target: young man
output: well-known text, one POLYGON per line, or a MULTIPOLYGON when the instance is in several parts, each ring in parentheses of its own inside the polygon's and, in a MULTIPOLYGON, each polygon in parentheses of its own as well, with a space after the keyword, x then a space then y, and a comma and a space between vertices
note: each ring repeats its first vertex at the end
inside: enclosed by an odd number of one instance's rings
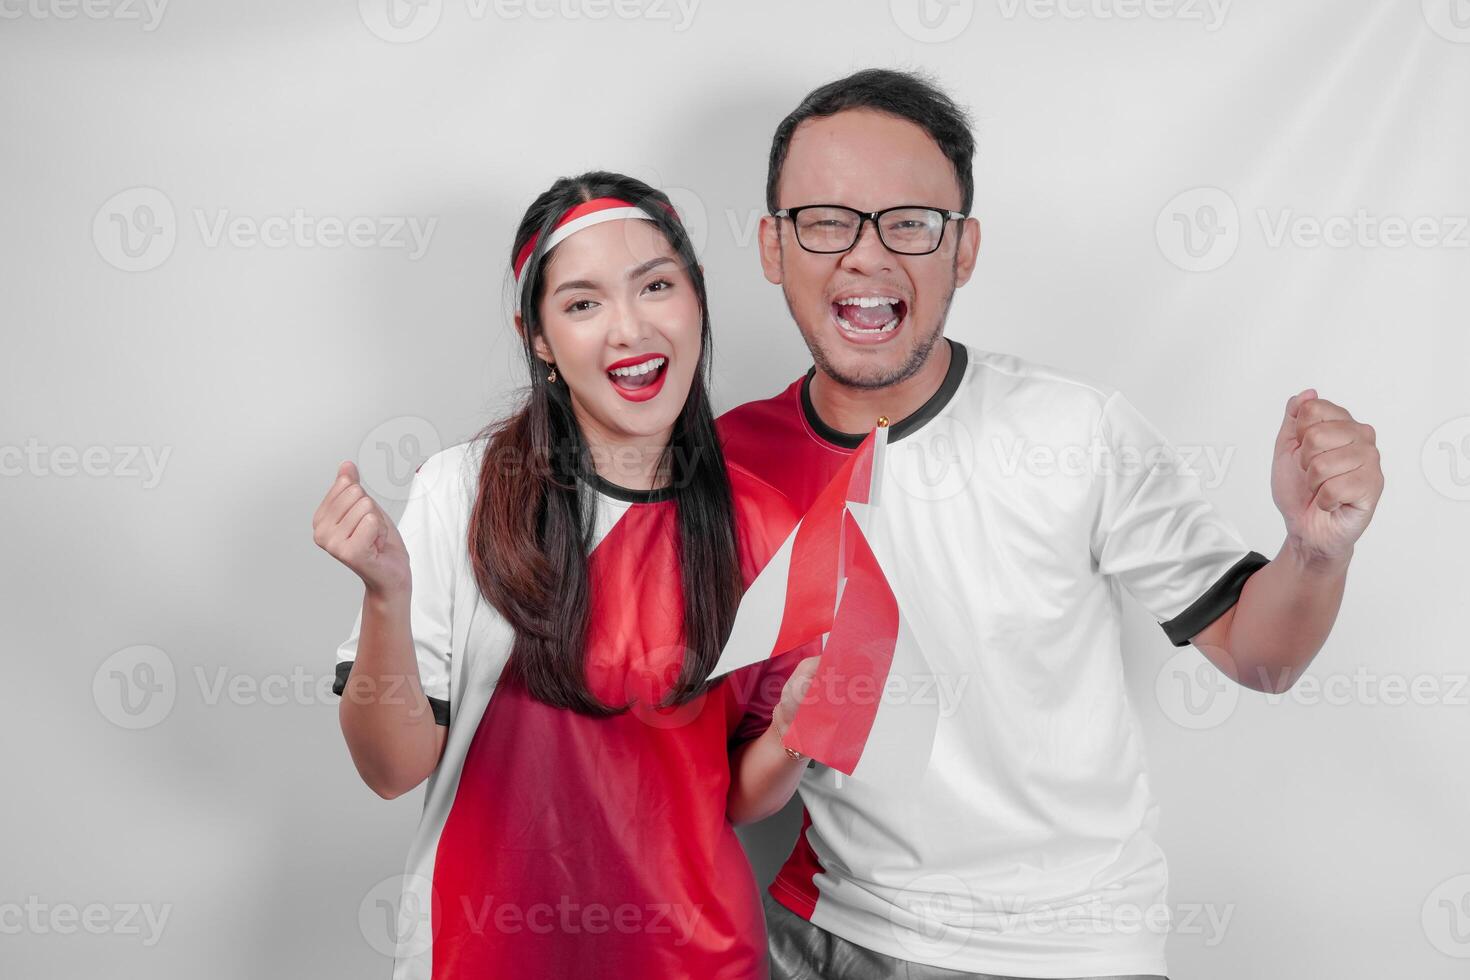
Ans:
POLYGON ((1373 514, 1383 482, 1372 428, 1309 389, 1288 399, 1276 445, 1270 488, 1288 532, 1274 560, 1247 549, 1232 526, 1201 497, 1197 480, 1177 464, 1162 436, 1113 388, 1013 357, 970 349, 942 335, 953 293, 974 271, 981 228, 971 212, 973 139, 965 115, 944 93, 909 73, 869 70, 815 89, 779 126, 774 137, 759 243, 764 274, 783 291, 815 366, 777 396, 733 409, 719 420, 728 459, 755 471, 804 509, 881 415, 892 423, 872 544, 922 655, 957 701, 940 714, 932 756, 916 791, 811 766, 800 784, 805 813, 801 835, 766 902, 775 977, 1158 977, 1166 973, 1167 879, 1135 716, 1126 701, 1120 650, 1120 586, 1148 608, 1177 647, 1191 642, 1229 677, 1257 691, 1289 689, 1324 643, 1338 610, 1352 548, 1373 514), (1034 446, 1054 454, 1052 466, 1028 465, 1034 446))

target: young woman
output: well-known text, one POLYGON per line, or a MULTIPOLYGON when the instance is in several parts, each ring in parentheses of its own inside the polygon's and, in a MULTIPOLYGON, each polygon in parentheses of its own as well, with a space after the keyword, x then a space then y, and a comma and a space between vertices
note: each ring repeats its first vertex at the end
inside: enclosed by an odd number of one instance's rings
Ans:
POLYGON ((781 495, 742 469, 724 467, 706 387, 710 337, 704 280, 687 235, 665 196, 628 176, 596 172, 559 180, 530 206, 515 236, 516 324, 531 371, 531 393, 519 411, 466 444, 437 453, 419 468, 397 528, 363 489, 352 462, 344 462, 314 517, 315 541, 363 579, 365 594, 358 621, 337 656, 341 727, 361 777, 385 799, 430 781, 393 928, 398 977, 766 977, 766 934, 755 880, 731 825, 772 814, 792 795, 805 762, 779 744, 817 662, 804 648, 709 682, 742 592, 798 519, 781 495))

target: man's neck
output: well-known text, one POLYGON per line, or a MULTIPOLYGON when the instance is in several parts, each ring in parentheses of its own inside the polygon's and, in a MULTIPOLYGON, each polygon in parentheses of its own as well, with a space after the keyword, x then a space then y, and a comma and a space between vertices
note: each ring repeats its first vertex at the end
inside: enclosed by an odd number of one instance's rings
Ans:
POLYGON ((839 432, 861 434, 869 432, 879 416, 886 416, 891 424, 896 424, 914 413, 928 401, 941 387, 950 367, 952 356, 951 345, 942 336, 923 366, 912 376, 893 385, 874 389, 855 388, 835 381, 819 368, 812 377, 808 390, 812 404, 822 422, 839 432))

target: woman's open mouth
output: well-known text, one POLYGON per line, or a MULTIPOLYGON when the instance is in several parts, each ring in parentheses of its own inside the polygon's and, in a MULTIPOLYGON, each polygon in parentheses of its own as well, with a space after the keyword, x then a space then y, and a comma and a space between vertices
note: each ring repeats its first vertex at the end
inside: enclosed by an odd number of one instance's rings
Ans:
POLYGON ((662 355, 646 355, 638 358, 631 358, 618 362, 607 370, 607 376, 618 394, 629 401, 645 401, 654 397, 661 389, 667 372, 668 358, 662 355))
POLYGON ((831 303, 831 314, 842 336, 853 343, 862 344, 873 344, 885 342, 897 334, 909 308, 904 300, 891 296, 874 294, 845 297, 831 303))

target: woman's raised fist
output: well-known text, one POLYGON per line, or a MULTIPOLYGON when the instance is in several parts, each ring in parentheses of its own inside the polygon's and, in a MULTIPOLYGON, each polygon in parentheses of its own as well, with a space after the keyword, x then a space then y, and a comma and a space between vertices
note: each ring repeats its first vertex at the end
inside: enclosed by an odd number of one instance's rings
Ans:
POLYGON ((352 461, 344 461, 339 467, 336 479, 313 515, 313 538, 316 544, 357 574, 368 591, 384 596, 406 594, 411 588, 410 564, 405 546, 394 523, 361 485, 358 469, 352 461))

